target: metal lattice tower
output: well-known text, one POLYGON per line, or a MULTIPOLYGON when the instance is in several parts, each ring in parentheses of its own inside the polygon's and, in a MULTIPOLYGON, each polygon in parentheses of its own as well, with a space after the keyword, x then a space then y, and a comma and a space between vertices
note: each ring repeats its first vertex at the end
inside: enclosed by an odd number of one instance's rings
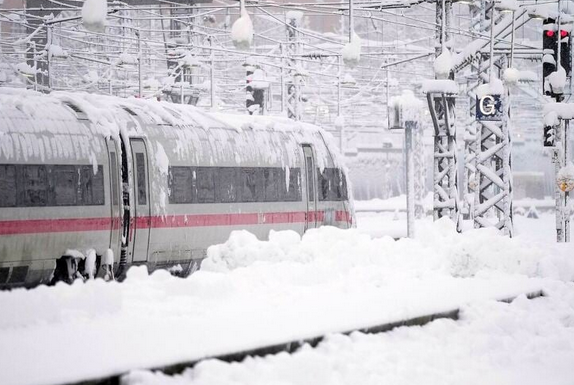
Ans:
MULTIPOLYGON (((502 113, 498 121, 479 121, 477 125, 476 137, 474 145, 475 155, 473 160, 475 169, 474 178, 474 189, 475 187, 473 214, 475 228, 488 227, 494 227, 502 231, 507 235, 512 236, 513 232, 512 219, 512 198, 511 147, 508 121, 510 109, 510 98, 508 90, 505 86, 504 91, 500 96, 502 103, 502 113)), ((497 57, 489 55, 488 60, 484 60, 484 66, 479 61, 477 78, 479 82, 487 79, 486 74, 489 67, 491 72, 497 65, 499 74, 507 67, 506 56, 502 55, 497 57)), ((493 26, 496 19, 494 10, 491 8, 490 17, 495 19, 491 21, 493 26)), ((491 74, 491 81, 496 77, 491 74)), ((498 22, 505 21, 499 17, 498 22)), ((494 1, 490 5, 494 8, 494 1)))
POLYGON ((450 94, 429 92, 427 98, 435 131, 434 134, 434 152, 433 156, 434 178, 434 200, 433 204, 434 210, 434 221, 446 216, 451 218, 458 225, 460 224, 458 212, 456 148, 456 136, 455 117, 454 113, 455 107, 455 96, 450 94))
MULTIPOLYGON (((465 214, 465 219, 473 219, 474 213, 474 202, 476 190, 476 186, 475 182, 476 178, 476 148, 477 124, 475 115, 476 109, 476 89, 482 82, 479 75, 481 64, 480 55, 475 55, 475 59, 470 62, 470 73, 467 77, 467 94, 469 102, 469 113, 465 122, 464 143, 464 173, 462 174, 461 189, 464 207, 461 209, 465 214)), ((476 37, 485 32, 487 27, 485 19, 486 4, 485 0, 483 0, 479 3, 474 3, 469 5, 471 20, 471 31, 476 37)))
MULTIPOLYGON (((434 192, 433 213, 434 221, 444 217, 450 217, 457 225, 457 229, 460 229, 460 220, 458 210, 457 164, 456 155, 457 148, 456 141, 455 95, 446 93, 443 89, 438 92, 427 92, 427 99, 434 127, 433 176, 434 174, 433 188, 434 192)), ((435 53, 437 57, 446 48, 449 37, 450 14, 452 9, 452 3, 443 0, 436 3, 436 13, 437 27, 436 34, 438 43, 435 53)), ((451 72, 448 77, 452 81, 455 73, 451 72)))
POLYGON ((510 140, 508 125, 509 100, 508 95, 502 95, 504 113, 502 121, 488 121, 480 122, 478 126, 476 165, 475 181, 477 189, 475 196, 474 215, 475 228, 494 226, 508 235, 512 235, 512 218, 510 140))

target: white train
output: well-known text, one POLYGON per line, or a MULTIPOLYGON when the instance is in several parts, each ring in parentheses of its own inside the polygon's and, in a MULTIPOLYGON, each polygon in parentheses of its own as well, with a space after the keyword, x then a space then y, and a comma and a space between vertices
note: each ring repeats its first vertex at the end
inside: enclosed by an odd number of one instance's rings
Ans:
POLYGON ((286 119, 205 113, 196 108, 162 102, 68 93, 44 95, 29 91, 0 89, 0 288, 27 287, 59 280, 70 281, 80 274, 93 273, 94 250, 96 275, 115 273, 120 280, 130 265, 146 264, 150 270, 168 267, 184 276, 198 268, 210 245, 225 241, 232 230, 246 229, 265 240, 270 230, 292 229, 299 233, 325 224, 345 228, 352 226, 353 218, 345 174, 320 128, 286 119))

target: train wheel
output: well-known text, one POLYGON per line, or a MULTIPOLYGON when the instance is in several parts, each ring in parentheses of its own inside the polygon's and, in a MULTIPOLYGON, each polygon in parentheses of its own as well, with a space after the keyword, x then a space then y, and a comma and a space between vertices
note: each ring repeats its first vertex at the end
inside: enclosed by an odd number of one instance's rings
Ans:
POLYGON ((56 260, 56 267, 54 271, 53 277, 50 283, 52 286, 58 282, 62 281, 70 284, 76 279, 78 271, 78 264, 75 257, 68 256, 63 256, 56 260))

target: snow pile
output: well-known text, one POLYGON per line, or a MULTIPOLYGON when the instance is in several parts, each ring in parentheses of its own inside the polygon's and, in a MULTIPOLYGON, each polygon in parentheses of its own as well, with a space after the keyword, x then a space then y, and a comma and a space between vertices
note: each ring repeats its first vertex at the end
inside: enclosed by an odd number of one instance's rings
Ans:
POLYGON ((445 47, 439 56, 437 56, 434 62, 433 66, 435 73, 436 79, 448 79, 450 74, 453 69, 452 55, 449 49, 445 47))
POLYGON ((529 82, 534 82, 538 81, 538 74, 532 71, 526 70, 519 71, 520 75, 519 81, 529 82))
POLYGON ((343 78, 341 83, 347 86, 353 86, 357 83, 353 76, 350 73, 346 73, 343 78))
POLYGON ((559 66, 556 71, 552 73, 546 77, 547 81, 548 81, 545 86, 549 86, 550 87, 549 91, 556 94, 561 94, 564 92, 564 88, 566 84, 566 73, 565 69, 561 66, 559 66))
POLYGON ((495 2, 495 8, 500 11, 505 11, 507 12, 512 11, 516 11, 519 9, 519 5, 517 1, 515 0, 500 0, 495 2))
POLYGON ((420 116, 422 109, 426 106, 423 102, 415 97, 412 91, 408 90, 404 90, 401 96, 392 97, 389 102, 389 107, 395 109, 399 109, 401 112, 401 116, 403 123, 407 121, 413 121, 417 122, 420 120, 420 116))
POLYGON ((241 231, 234 231, 227 242, 223 244, 210 247, 207 254, 208 258, 203 261, 201 268, 205 271, 230 271, 240 267, 245 267, 253 264, 258 261, 264 261, 276 263, 284 261, 290 261, 305 262, 309 259, 308 255, 300 253, 301 236, 297 233, 293 231, 285 231, 279 232, 271 231, 269 235, 269 241, 259 241, 256 236, 245 230, 241 231))
POLYGON ((361 54, 361 39, 353 30, 351 41, 345 44, 341 52, 343 60, 346 66, 353 68, 358 65, 360 60, 361 54))
POLYGON ((35 69, 29 65, 25 62, 21 62, 16 65, 15 68, 18 72, 24 75, 31 76, 39 72, 39 70, 35 69))
POLYGON ((561 103, 551 102, 543 105, 544 122, 545 126, 555 126, 559 124, 559 119, 574 119, 574 103, 561 103))
POLYGON ((234 44, 236 48, 245 50, 249 49, 252 43, 254 34, 252 21, 246 9, 242 5, 240 13, 240 16, 234 23, 231 30, 231 37, 234 44))
POLYGON ((556 183, 560 190, 564 192, 570 192, 574 190, 574 164, 569 161, 569 164, 561 168, 558 173, 556 183))
POLYGON ((521 79, 521 75, 520 71, 514 68, 508 68, 504 71, 503 78, 505 83, 510 84, 516 84, 521 79))
POLYGON ((68 57, 68 53, 61 46, 57 45, 51 44, 48 49, 48 54, 50 58, 66 58, 68 57))
POLYGON ((505 91, 503 82, 494 75, 489 83, 485 83, 477 87, 476 92, 476 97, 480 98, 487 95, 504 95, 505 91))
POLYGON ((440 79, 434 80, 426 80, 422 82, 422 93, 436 93, 457 94, 458 92, 458 86, 455 81, 447 79, 440 79))
POLYGON ((271 232, 269 241, 261 241, 246 231, 234 232, 226 243, 208 248, 208 258, 202 262, 202 270, 222 272, 259 264, 295 263, 312 265, 319 260, 322 267, 326 264, 330 264, 331 268, 344 269, 354 266, 361 268, 367 265, 378 268, 385 267, 391 270, 400 270, 405 274, 421 274, 436 271, 456 277, 472 277, 483 271, 495 271, 513 274, 521 274, 533 277, 539 276, 574 280, 574 262, 562 259, 559 252, 549 256, 547 247, 541 247, 522 238, 512 239, 502 236, 494 229, 471 230, 462 234, 458 234, 453 223, 447 218, 429 225, 415 242, 403 239, 395 242, 389 238, 372 239, 356 230, 343 230, 328 227, 310 230, 301 239, 296 233, 286 232, 271 232), (555 264, 567 268, 563 270, 550 268, 555 264))
POLYGON ((529 6, 525 7, 527 13, 530 18, 546 19, 550 17, 550 13, 555 13, 554 11, 550 12, 549 11, 547 7, 538 5, 536 6, 529 6))
POLYGON ((119 55, 118 60, 118 64, 137 64, 138 62, 138 57, 127 52, 123 52, 119 55))
POLYGON ((107 13, 107 0, 85 0, 82 9, 82 21, 85 28, 90 31, 95 32, 104 32, 107 13))
POLYGON ((268 89, 270 85, 269 81, 266 77, 265 72, 261 69, 255 69, 252 74, 248 79, 253 89, 268 89))
POLYGON ((86 251, 86 257, 85 261, 84 274, 85 274, 90 278, 88 279, 93 279, 95 275, 96 269, 96 252, 94 249, 90 249, 86 251))
POLYGON ((191 68, 192 67, 201 67, 201 63, 199 59, 194 55, 190 52, 187 52, 179 61, 179 65, 182 66, 191 68))
POLYGON ((304 12, 295 10, 291 10, 286 13, 286 19, 289 20, 294 20, 297 26, 303 25, 302 24, 303 19, 304 15, 304 12))

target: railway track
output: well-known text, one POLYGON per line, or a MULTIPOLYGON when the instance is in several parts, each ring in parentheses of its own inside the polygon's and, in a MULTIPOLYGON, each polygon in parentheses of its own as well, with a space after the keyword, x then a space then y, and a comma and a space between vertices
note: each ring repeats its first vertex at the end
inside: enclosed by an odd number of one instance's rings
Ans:
MULTIPOLYGON (((247 350, 220 355, 204 357, 199 359, 162 366, 149 368, 133 368, 136 369, 144 369, 161 372, 170 375, 180 374, 185 370, 193 367, 204 360, 213 359, 217 359, 226 362, 239 362, 247 357, 252 356, 262 357, 271 354, 275 354, 283 352, 293 353, 306 344, 315 347, 327 337, 327 334, 313 337, 290 341, 283 343, 265 346, 247 350)), ((394 322, 390 322, 343 331, 340 334, 348 335, 355 332, 359 332, 367 334, 374 334, 387 332, 399 327, 423 326, 433 321, 440 319, 450 319, 455 321, 459 320, 460 308, 455 308, 450 310, 415 317, 394 322)), ((124 372, 100 378, 77 382, 69 383, 64 385, 121 385, 123 376, 128 374, 124 372)), ((545 296, 542 290, 528 292, 525 294, 528 299, 533 299, 545 296)), ((497 301, 508 303, 512 302, 517 296, 496 299, 497 301)))

